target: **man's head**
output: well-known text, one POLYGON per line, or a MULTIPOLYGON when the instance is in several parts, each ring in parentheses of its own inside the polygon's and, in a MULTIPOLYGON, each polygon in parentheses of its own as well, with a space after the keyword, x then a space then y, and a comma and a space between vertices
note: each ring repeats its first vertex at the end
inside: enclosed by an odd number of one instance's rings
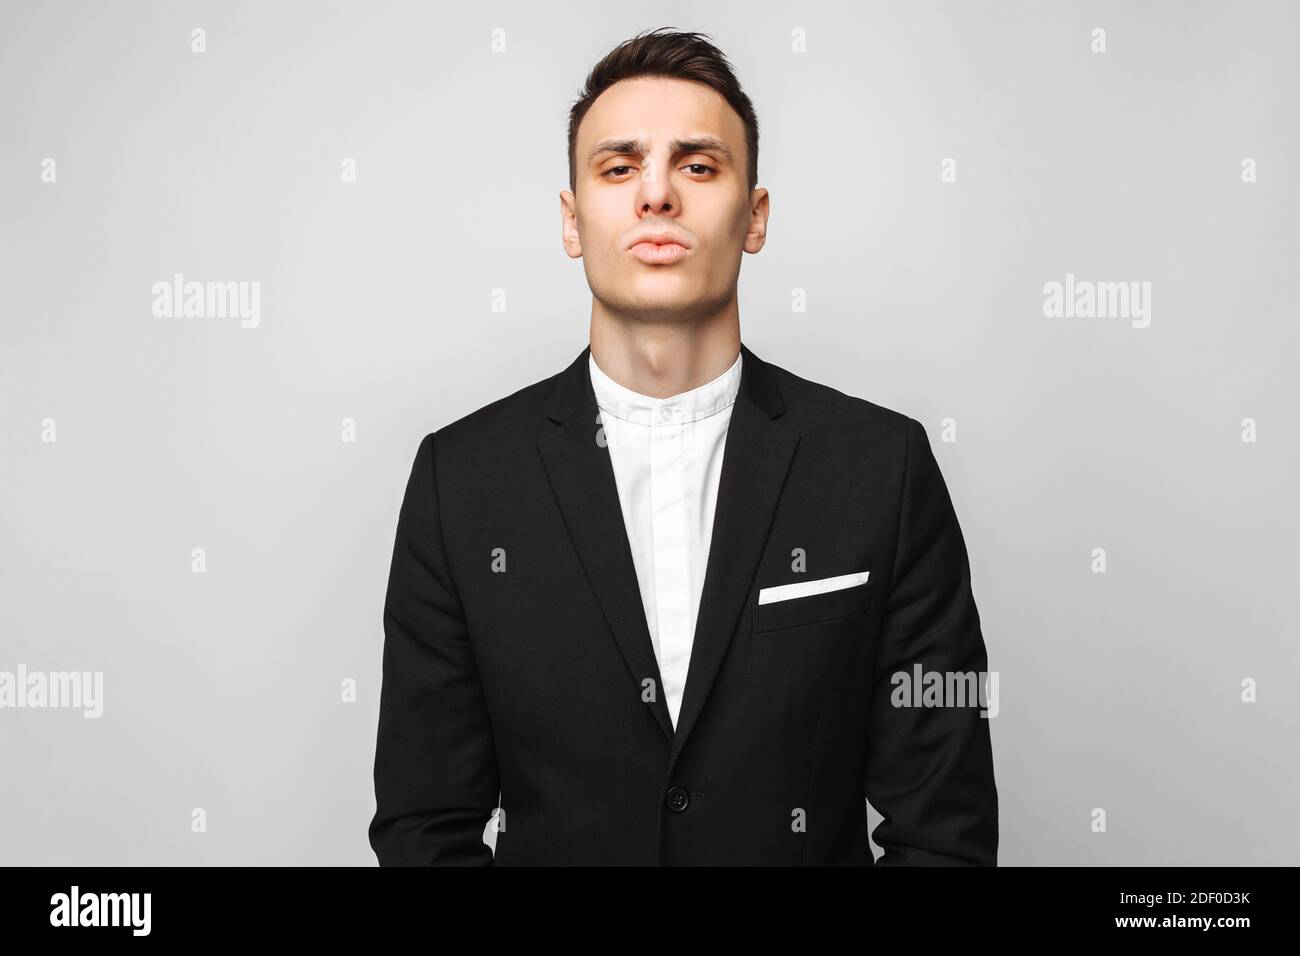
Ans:
POLYGON ((768 209, 767 190, 756 188, 758 128, 754 111, 724 55, 700 34, 655 30, 621 43, 594 67, 569 117, 570 190, 561 192, 564 247, 570 256, 582 258, 593 296, 609 311, 651 320, 687 320, 716 312, 734 298, 742 251, 758 252, 764 243, 768 209))

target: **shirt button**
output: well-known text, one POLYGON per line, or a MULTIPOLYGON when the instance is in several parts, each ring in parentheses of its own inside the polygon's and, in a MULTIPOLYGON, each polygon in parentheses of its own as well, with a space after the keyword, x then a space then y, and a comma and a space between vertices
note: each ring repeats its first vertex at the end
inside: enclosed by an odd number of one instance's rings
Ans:
POLYGON ((662 406, 660 409, 660 419, 666 422, 671 420, 675 412, 675 408, 671 406, 662 406))
POLYGON ((678 786, 673 786, 667 792, 667 805, 672 810, 679 813, 684 811, 689 804, 689 795, 686 790, 678 786))

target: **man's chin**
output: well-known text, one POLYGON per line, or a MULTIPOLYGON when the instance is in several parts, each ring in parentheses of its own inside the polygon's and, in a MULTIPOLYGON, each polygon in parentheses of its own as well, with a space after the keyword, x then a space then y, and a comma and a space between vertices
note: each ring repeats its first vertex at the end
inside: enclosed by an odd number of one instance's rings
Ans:
POLYGON ((648 296, 620 303, 615 307, 618 312, 630 318, 645 321, 664 321, 681 320, 700 313, 701 303, 697 298, 685 296, 648 296))

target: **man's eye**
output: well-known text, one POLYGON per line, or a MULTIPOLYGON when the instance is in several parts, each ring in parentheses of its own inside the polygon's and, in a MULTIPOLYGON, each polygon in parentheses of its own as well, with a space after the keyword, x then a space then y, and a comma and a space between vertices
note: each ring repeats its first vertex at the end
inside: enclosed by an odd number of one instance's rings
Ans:
MULTIPOLYGON (((696 170, 698 174, 706 174, 717 171, 713 167, 702 163, 687 164, 684 168, 690 170, 696 170)), ((622 175, 621 170, 626 171, 634 168, 627 165, 619 165, 606 170, 601 176, 605 178, 622 175)))

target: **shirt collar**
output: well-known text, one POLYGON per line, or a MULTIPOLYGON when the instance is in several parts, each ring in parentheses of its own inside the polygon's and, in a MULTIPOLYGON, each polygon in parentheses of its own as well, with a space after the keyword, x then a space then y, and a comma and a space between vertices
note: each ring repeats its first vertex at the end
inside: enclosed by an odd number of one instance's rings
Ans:
POLYGON ((596 400, 601 410, 623 420, 644 425, 658 425, 681 424, 710 416, 730 407, 736 401, 741 377, 742 357, 739 353, 731 366, 713 380, 690 390, 665 398, 655 398, 643 395, 625 387, 608 376, 596 363, 593 356, 589 354, 589 369, 596 400))

